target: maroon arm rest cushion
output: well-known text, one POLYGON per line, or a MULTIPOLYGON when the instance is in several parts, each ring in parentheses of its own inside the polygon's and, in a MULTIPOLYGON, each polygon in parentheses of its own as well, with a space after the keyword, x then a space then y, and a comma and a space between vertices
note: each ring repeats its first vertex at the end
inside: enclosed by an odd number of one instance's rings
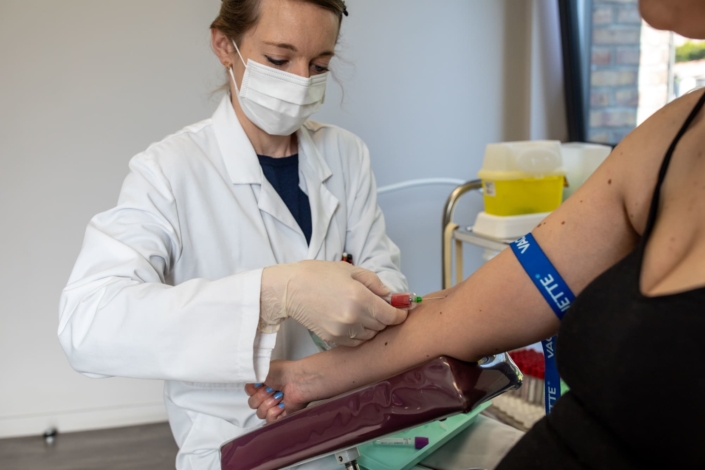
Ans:
POLYGON ((522 374, 505 353, 474 363, 467 363, 448 357, 440 357, 391 378, 315 404, 237 438, 221 446, 221 470, 275 470, 356 446, 380 437, 460 413, 466 413, 486 401, 508 390, 521 386, 522 374))

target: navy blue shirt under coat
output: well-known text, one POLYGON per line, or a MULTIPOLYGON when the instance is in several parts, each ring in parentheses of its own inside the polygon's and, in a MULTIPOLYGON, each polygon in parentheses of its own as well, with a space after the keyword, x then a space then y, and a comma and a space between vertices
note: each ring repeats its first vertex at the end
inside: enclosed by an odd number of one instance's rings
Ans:
POLYGON ((307 195, 303 192, 299 186, 299 156, 296 154, 292 156, 281 158, 274 158, 266 156, 258 155, 258 158, 265 177, 277 192, 289 210, 301 229, 309 245, 312 233, 312 220, 310 203, 307 195))

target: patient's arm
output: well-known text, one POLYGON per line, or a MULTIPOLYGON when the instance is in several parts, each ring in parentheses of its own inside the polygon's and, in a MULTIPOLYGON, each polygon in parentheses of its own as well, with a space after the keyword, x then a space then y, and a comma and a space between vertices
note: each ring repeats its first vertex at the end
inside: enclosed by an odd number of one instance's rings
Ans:
MULTIPOLYGON (((341 347, 294 362, 272 363, 268 386, 284 391, 287 410, 299 407, 308 402, 329 397, 390 376, 442 354, 471 362, 494 352, 510 350, 550 337, 558 330, 559 322, 510 250, 505 250, 463 282, 448 291, 445 299, 426 302, 413 310, 404 324, 385 330, 374 339, 354 349, 341 347)), ((578 294, 597 276, 622 258, 633 249, 645 225, 650 201, 661 161, 670 141, 700 95, 678 99, 659 112, 626 138, 599 169, 575 194, 533 231, 535 238, 574 292, 578 294)), ((251 396, 250 405, 257 408, 266 397, 263 391, 251 396)), ((258 412, 264 418, 267 407, 266 401, 258 412)))
MULTIPOLYGON (((539 341, 553 335, 559 327, 558 320, 510 250, 505 250, 460 284, 444 292, 447 298, 422 303, 410 313, 406 322, 382 332, 374 339, 356 348, 341 347, 294 362, 273 363, 266 384, 277 390, 283 390, 287 410, 296 409, 309 402, 337 395, 366 384, 380 380, 439 356, 445 355, 468 361, 475 361, 486 355, 509 350, 539 341)), ((625 217, 619 194, 614 184, 616 178, 608 167, 602 169, 585 189, 580 191, 532 233, 576 295, 595 277, 629 252, 635 244, 636 235, 625 217)), ((272 420, 282 413, 280 409, 269 409, 266 402, 259 412, 260 417, 272 420)), ((263 390, 251 397, 250 405, 257 409, 268 396, 263 390)))
MULTIPOLYGON (((446 291, 446 299, 423 302, 410 313, 406 322, 396 327, 386 329, 375 338, 356 348, 341 347, 294 362, 273 363, 267 381, 269 387, 283 392, 288 411, 306 403, 336 395, 366 384, 383 379, 435 357, 446 355, 471 362, 491 353, 509 350, 539 341, 553 335, 559 327, 558 320, 510 250, 505 250, 460 284, 446 291)), ((540 226, 533 231, 535 238, 574 292, 579 293, 596 276, 627 254, 634 246, 637 236, 625 214, 619 174, 615 169, 619 159, 613 154, 594 176, 540 226)), ((263 390, 251 397, 250 405, 257 408, 267 396, 263 390)), ((265 418, 266 402, 259 415, 265 418)), ((274 410, 269 412, 271 421, 278 412, 274 410)))

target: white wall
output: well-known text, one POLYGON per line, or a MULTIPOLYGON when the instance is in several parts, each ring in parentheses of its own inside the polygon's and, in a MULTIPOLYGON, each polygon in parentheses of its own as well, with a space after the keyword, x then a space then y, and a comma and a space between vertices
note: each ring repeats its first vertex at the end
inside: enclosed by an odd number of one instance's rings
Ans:
MULTIPOLYGON (((131 156, 184 125, 209 117, 218 100, 209 95, 225 78, 208 47, 208 26, 217 13, 219 0, 123 0, 116 2, 81 0, 1 0, 0 7, 0 286, 0 437, 40 433, 51 424, 63 431, 111 426, 164 419, 160 383, 120 379, 89 380, 71 370, 56 339, 58 299, 79 249, 89 217, 114 205, 131 156)), ((523 0, 348 0, 350 18, 346 18, 340 51, 354 66, 339 65, 346 97, 341 110, 341 88, 331 85, 325 108, 316 118, 346 127, 364 137, 371 149, 379 185, 420 177, 441 176, 472 179, 478 170, 486 142, 528 138, 530 109, 528 48, 530 5, 523 0)), ((402 249, 404 267, 416 292, 428 292, 440 287, 440 224, 442 205, 452 187, 431 188, 380 196, 392 236, 402 249)), ((470 223, 480 198, 459 209, 459 218, 470 223)), ((479 251, 468 255, 467 272, 479 264, 479 251)))

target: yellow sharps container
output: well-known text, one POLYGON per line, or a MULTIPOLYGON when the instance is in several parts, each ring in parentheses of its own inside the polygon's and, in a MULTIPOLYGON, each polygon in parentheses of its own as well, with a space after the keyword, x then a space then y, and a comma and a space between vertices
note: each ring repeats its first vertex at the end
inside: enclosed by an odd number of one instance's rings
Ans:
POLYGON ((491 144, 487 146, 483 166, 479 173, 483 186, 485 213, 498 216, 509 216, 550 212, 558 208, 561 203, 565 181, 565 173, 562 167, 561 148, 559 141, 528 141, 491 144))

